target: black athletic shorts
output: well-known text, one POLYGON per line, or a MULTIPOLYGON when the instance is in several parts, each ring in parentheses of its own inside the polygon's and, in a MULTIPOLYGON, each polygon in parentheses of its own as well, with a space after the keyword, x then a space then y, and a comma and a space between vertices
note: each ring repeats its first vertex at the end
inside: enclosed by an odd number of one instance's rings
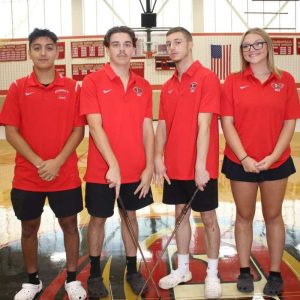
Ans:
MULTIPOLYGON (((164 180, 163 199, 163 203, 176 205, 177 204, 184 204, 188 202, 196 189, 195 180, 171 180, 171 186, 164 180)), ((191 207, 193 211, 201 212, 213 210, 218 207, 218 179, 210 179, 207 184, 203 191, 199 190, 194 199, 191 207)))
POLYGON ((279 180, 285 178, 296 172, 296 170, 292 158, 290 157, 282 164, 279 167, 263 171, 257 173, 245 172, 243 166, 232 161, 225 156, 224 157, 223 163, 222 167, 221 172, 226 175, 227 178, 231 180, 249 182, 257 182, 270 181, 279 180))
MULTIPOLYGON (((90 215, 95 217, 104 218, 108 218, 114 214, 115 196, 115 188, 109 188, 108 184, 104 184, 90 183, 86 182, 86 194, 85 199, 86 203, 86 207, 90 215)), ((145 198, 139 199, 139 193, 134 196, 134 192, 140 183, 140 182, 133 183, 121 184, 120 191, 120 196, 122 199, 126 210, 136 211, 137 210, 145 207, 153 203, 151 188, 145 198)))
POLYGON ((11 199, 14 211, 17 218, 23 221, 33 220, 41 216, 45 202, 47 196, 49 205, 57 218, 69 217, 78 213, 83 210, 83 203, 81 187, 78 188, 67 190, 51 192, 35 192, 22 190, 13 188, 11 191, 11 199))

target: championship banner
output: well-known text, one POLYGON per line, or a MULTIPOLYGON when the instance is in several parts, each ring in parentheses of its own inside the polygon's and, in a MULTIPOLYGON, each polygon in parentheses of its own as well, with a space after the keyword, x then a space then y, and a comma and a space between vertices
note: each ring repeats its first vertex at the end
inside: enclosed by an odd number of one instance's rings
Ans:
POLYGON ((79 41, 77 42, 71 42, 71 52, 72 58, 89 58, 100 57, 104 57, 104 46, 103 41, 79 41))
POLYGON ((66 65, 55 65, 55 70, 57 70, 61 75, 65 77, 66 75, 66 65))
POLYGON ((296 45, 297 51, 297 55, 300 55, 300 38, 296 38, 296 45))
POLYGON ((26 61, 27 59, 26 44, 17 44, 1 45, 0 43, 0 62, 17 61, 26 61))
POLYGON ((130 65, 133 72, 144 78, 144 62, 131 62, 130 65))
POLYGON ((274 55, 293 55, 294 51, 294 47, 293 43, 294 39, 292 38, 272 38, 274 55))
POLYGON ((85 76, 96 71, 100 69, 104 66, 104 63, 98 63, 96 64, 72 64, 72 77, 74 80, 81 81, 83 80, 85 76))
POLYGON ((58 59, 64 59, 65 57, 65 42, 58 42, 57 45, 59 55, 58 53, 58 59))

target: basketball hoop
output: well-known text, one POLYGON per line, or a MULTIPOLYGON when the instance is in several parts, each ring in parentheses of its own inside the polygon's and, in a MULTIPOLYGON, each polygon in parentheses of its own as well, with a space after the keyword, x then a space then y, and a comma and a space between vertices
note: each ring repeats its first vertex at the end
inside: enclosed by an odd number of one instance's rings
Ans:
POLYGON ((151 42, 145 42, 144 45, 144 49, 143 53, 144 53, 146 59, 150 59, 154 58, 154 54, 157 52, 156 45, 155 43, 151 42))
POLYGON ((152 59, 153 58, 155 53, 157 52, 153 51, 149 50, 151 51, 144 51, 145 58, 148 59, 152 59))

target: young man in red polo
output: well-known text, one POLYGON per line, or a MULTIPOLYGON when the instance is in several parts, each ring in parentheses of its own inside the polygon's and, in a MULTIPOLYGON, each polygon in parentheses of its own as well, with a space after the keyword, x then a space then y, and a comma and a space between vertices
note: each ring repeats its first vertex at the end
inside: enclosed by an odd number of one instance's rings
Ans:
MULTIPOLYGON (((215 210, 218 205, 218 157, 219 153, 218 140, 218 125, 217 116, 219 112, 220 100, 220 86, 219 81, 215 74, 201 65, 199 61, 193 61, 192 50, 193 45, 192 36, 187 30, 181 27, 171 28, 167 33, 166 42, 168 53, 176 65, 176 72, 164 85, 161 92, 159 119, 156 135, 155 147, 155 179, 156 183, 164 184, 163 197, 163 203, 175 205, 176 219, 180 214, 183 208, 198 187, 199 190, 192 204, 192 209, 200 213, 204 226, 206 247, 208 259, 207 275, 205 281, 205 298, 216 298, 221 296, 221 287, 218 275, 218 260, 220 241, 220 233, 215 210)), ((192 275, 189 269, 189 248, 191 237, 191 228, 189 220, 191 210, 189 210, 179 228, 176 234, 176 240, 178 252, 178 268, 160 280, 159 286, 164 289, 171 289, 180 283, 191 280, 192 275)))
POLYGON ((80 282, 76 280, 76 272, 79 248, 79 235, 77 225, 77 213, 83 209, 82 202, 81 183, 77 166, 77 158, 75 150, 83 138, 85 121, 79 114, 79 86, 74 80, 63 77, 55 71, 54 62, 58 55, 57 36, 52 32, 46 29, 35 29, 29 36, 29 56, 33 63, 33 71, 29 76, 16 80, 10 87, 2 110, 0 123, 5 124, 6 138, 16 151, 16 163, 11 194, 12 204, 17 218, 21 220, 22 230, 21 242, 24 261, 28 277, 28 282, 23 284, 21 289, 15 296, 14 300, 33 299, 42 289, 42 283, 38 275, 38 239, 37 235, 40 223, 46 196, 51 208, 55 214, 63 231, 66 256, 67 277, 65 287, 70 300, 86 299, 86 293, 80 282))
MULTIPOLYGON (((154 137, 152 122, 152 93, 149 83, 130 69, 130 60, 134 53, 136 45, 136 38, 133 30, 125 26, 111 28, 104 37, 104 44, 110 60, 102 69, 85 77, 82 87, 81 100, 81 114, 86 115, 90 131, 87 170, 85 175, 86 185, 86 204, 88 211, 91 216, 88 228, 88 240, 91 265, 90 276, 88 280, 88 290, 91 297, 103 297, 107 296, 107 290, 102 281, 100 266, 100 258, 104 237, 104 227, 106 219, 113 215, 115 201, 120 196, 123 201, 134 228, 135 238, 138 239, 138 225, 135 211, 153 203, 150 187, 151 180, 153 175, 154 137)), ((127 269, 126 278, 134 293, 138 294, 144 284, 144 279, 137 270, 136 259, 137 250, 131 238, 124 219, 122 217, 121 222, 122 236, 125 248, 127 269)))

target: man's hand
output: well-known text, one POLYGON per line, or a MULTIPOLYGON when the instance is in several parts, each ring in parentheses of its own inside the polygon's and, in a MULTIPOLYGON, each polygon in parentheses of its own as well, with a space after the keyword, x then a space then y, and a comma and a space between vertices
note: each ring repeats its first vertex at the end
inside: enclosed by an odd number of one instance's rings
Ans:
POLYGON ((156 187, 158 186, 163 187, 163 183, 165 179, 166 180, 170 186, 171 182, 166 172, 166 168, 163 160, 161 156, 156 156, 154 162, 154 182, 156 187))
POLYGON ((139 198, 139 199, 143 197, 144 198, 145 198, 149 190, 151 182, 153 175, 153 168, 147 167, 149 168, 144 169, 144 170, 141 175, 140 180, 141 178, 141 181, 139 185, 136 190, 135 189, 134 195, 138 194, 140 191, 139 198))
POLYGON ((204 189, 206 186, 206 185, 210 178, 209 173, 206 169, 196 168, 195 173, 195 183, 198 188, 200 191, 204 191, 204 189))
POLYGON ((55 179, 59 174, 59 171, 61 167, 61 164, 55 159, 51 159, 49 160, 43 161, 41 164, 37 165, 38 173, 41 178, 42 179, 46 181, 51 181, 55 179))
POLYGON ((109 183, 109 188, 115 188, 115 198, 118 199, 120 191, 121 181, 121 177, 120 170, 118 166, 114 166, 109 168, 106 174, 106 178, 108 185, 109 183))

